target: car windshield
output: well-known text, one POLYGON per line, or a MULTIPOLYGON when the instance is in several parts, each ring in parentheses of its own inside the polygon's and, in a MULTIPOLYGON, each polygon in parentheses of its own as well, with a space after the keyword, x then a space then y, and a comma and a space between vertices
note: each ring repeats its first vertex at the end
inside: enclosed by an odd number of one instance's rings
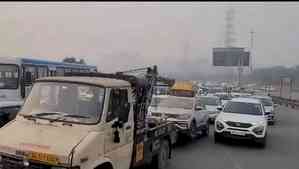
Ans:
POLYGON ((57 82, 39 82, 34 85, 32 90, 25 103, 20 113, 21 115, 35 117, 40 117, 48 119, 52 119, 61 118, 61 116, 66 117, 61 119, 62 121, 82 123, 94 123, 98 122, 101 116, 102 112, 104 99, 105 89, 103 88, 88 85, 80 84, 67 83, 57 82))
POLYGON ((237 102, 228 101, 225 106, 223 111, 229 113, 245 114, 254 115, 262 115, 262 108, 260 104, 253 103, 237 102))
POLYGON ((199 100, 199 102, 205 105, 211 105, 215 106, 219 105, 219 99, 212 97, 200 97, 199 100))
POLYGON ((18 67, 17 65, 10 65, 0 64, 0 89, 17 89, 18 87, 18 80, 19 76, 18 67))
POLYGON ((151 106, 154 107, 159 107, 176 108, 189 109, 193 109, 193 101, 192 99, 178 98, 169 97, 165 98, 156 97, 152 99, 151 106))

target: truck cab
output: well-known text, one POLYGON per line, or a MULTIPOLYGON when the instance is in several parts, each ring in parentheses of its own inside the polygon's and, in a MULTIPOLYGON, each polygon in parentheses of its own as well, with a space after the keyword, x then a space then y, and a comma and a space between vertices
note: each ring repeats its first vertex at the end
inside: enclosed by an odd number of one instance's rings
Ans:
MULTIPOLYGON (((138 98, 134 93, 132 85, 129 81, 114 78, 90 77, 84 77, 46 77, 37 80, 23 106, 16 118, 3 127, 0 132, 0 164, 3 169, 33 169, 37 168, 44 169, 56 168, 79 169, 97 169, 101 168, 118 169, 128 169, 137 166, 138 162, 146 163, 145 161, 152 162, 156 157, 160 159, 159 169, 165 168, 165 163, 161 163, 162 155, 159 150, 162 146, 158 144, 156 149, 147 150, 146 147, 150 147, 159 140, 163 146, 163 140, 167 135, 167 129, 171 130, 171 126, 164 124, 164 126, 157 126, 153 129, 144 129, 149 133, 141 133, 147 135, 147 140, 143 137, 137 137, 140 131, 136 131, 141 123, 137 121, 136 104, 138 98), (152 136, 151 132, 157 132, 158 129, 165 131, 152 136)), ((170 157, 170 143, 163 152, 167 154, 167 158, 170 157)))

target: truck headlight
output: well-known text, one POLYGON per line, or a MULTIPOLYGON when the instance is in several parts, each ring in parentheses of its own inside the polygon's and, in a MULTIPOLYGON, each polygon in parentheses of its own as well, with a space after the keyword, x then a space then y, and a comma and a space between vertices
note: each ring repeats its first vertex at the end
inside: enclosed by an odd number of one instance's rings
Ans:
POLYGON ((221 130, 224 129, 224 125, 219 121, 216 121, 216 128, 217 130, 221 130))
POLYGON ((255 134, 260 135, 262 135, 264 130, 264 126, 258 126, 256 127, 252 130, 255 134))

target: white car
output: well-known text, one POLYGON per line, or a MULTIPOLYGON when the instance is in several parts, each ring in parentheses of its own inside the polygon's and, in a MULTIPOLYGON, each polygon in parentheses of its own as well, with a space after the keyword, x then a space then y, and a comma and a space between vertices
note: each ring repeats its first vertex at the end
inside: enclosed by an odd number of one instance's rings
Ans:
POLYGON ((154 96, 152 100, 149 110, 148 118, 164 119, 165 120, 176 123, 177 128, 180 135, 186 136, 191 138, 195 138, 200 135, 209 135, 209 126, 208 115, 202 111, 202 107, 196 105, 195 97, 189 97, 167 96, 154 96))
POLYGON ((275 109, 274 111, 275 106, 273 102, 271 97, 267 96, 257 95, 252 96, 253 98, 260 99, 264 106, 265 110, 265 114, 266 114, 268 119, 268 123, 271 125, 274 125, 275 121, 276 121, 275 116, 275 109))
POLYGON ((228 101, 223 110, 217 117, 215 121, 215 125, 214 136, 215 143, 220 141, 224 137, 236 139, 247 139, 252 140, 259 144, 264 148, 266 144, 267 130, 268 125, 267 122, 267 117, 265 114, 264 106, 260 100, 252 98, 234 98, 230 101, 228 101))
POLYGON ((209 121, 213 123, 216 117, 219 113, 221 111, 217 110, 222 107, 221 103, 220 98, 216 96, 209 95, 207 96, 199 96, 197 100, 198 100, 198 102, 204 105, 207 113, 208 113, 209 119, 209 121))

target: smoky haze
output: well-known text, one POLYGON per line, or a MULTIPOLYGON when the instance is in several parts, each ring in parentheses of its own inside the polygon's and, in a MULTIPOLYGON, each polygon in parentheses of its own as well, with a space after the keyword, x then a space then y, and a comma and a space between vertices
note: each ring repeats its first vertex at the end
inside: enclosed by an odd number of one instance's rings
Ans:
POLYGON ((250 30, 254 29, 255 33, 254 40, 254 67, 265 67, 277 65, 292 66, 298 64, 299 24, 299 3, 294 2, 290 3, 253 2, 225 3, 207 2, 203 3, 195 2, 184 3, 174 2, 161 3, 155 2, 150 3, 124 2, 85 2, 54 2, 22 2, 6 3, 2 2, 0 6, 0 25, 1 45, 0 52, 1 56, 33 57, 60 61, 67 56, 72 56, 85 59, 87 63, 97 65, 100 71, 111 72, 131 68, 157 64, 161 73, 170 76, 187 79, 193 78, 207 78, 213 75, 221 75, 231 71, 223 68, 216 68, 212 66, 212 47, 223 47, 225 27, 225 13, 230 4, 236 11, 234 24, 236 41, 235 46, 249 48, 250 30))

